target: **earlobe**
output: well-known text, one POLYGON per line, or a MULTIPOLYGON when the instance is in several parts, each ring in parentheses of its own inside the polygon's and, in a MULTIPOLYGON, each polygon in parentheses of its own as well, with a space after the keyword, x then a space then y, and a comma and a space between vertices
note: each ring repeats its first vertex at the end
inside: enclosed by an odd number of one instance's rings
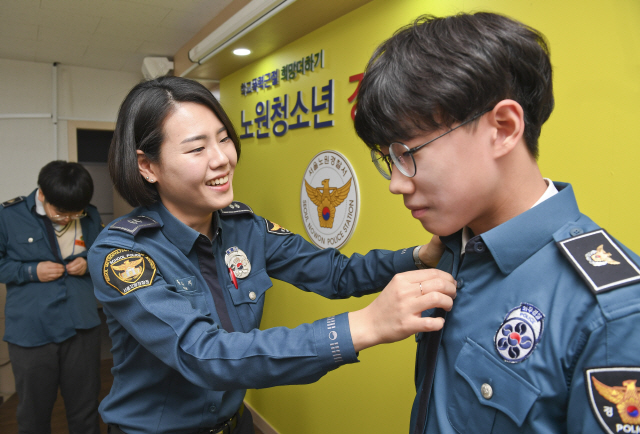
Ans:
POLYGON ((142 177, 149 182, 153 182, 156 178, 154 174, 151 162, 143 151, 137 149, 137 159, 138 163, 139 171, 142 177))
POLYGON ((496 158, 499 158, 510 153, 519 144, 525 145, 523 141, 524 125, 524 113, 522 108, 519 103, 513 100, 503 100, 498 103, 490 113, 490 122, 495 129, 493 138, 494 152, 496 158))

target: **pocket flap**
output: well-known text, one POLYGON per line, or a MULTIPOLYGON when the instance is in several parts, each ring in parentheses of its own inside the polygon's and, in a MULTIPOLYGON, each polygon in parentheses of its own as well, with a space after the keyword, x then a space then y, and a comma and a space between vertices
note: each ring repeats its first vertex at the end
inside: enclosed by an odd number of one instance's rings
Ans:
POLYGON ((466 380, 481 404, 495 408, 511 418, 518 426, 522 426, 531 408, 540 394, 540 390, 515 373, 474 341, 468 339, 457 358, 455 366, 456 371, 466 380), (488 399, 482 395, 481 389, 484 384, 488 384, 492 390, 492 396, 488 399))
POLYGON ((265 291, 273 286, 271 281, 264 268, 256 272, 253 271, 247 278, 241 279, 237 279, 238 283, 238 289, 232 286, 230 287, 229 291, 235 305, 238 305, 246 303, 256 303, 261 300, 261 298, 265 291))
POLYGON ((44 237, 43 233, 41 231, 35 230, 35 231, 23 233, 17 236, 16 237, 16 241, 21 244, 30 244, 34 243, 38 241, 44 237))

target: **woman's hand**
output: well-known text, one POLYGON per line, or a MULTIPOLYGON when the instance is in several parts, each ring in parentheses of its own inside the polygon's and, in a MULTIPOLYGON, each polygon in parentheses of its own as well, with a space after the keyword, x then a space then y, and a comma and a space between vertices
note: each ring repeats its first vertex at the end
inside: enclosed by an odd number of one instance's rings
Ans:
POLYGON ((439 307, 449 311, 452 307, 456 292, 456 282, 450 274, 436 269, 411 271, 397 274, 387 286, 371 304, 361 310, 349 313, 349 320, 352 339, 356 352, 378 344, 395 342, 406 338, 418 332, 426 332, 438 330, 444 326, 444 318, 422 318, 421 313, 426 310, 439 307))

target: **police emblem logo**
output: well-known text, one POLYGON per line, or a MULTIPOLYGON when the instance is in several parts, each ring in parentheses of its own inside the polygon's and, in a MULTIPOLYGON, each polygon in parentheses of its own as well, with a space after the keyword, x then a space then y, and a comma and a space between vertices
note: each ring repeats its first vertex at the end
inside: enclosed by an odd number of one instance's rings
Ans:
POLYGON ((640 378, 640 367, 605 367, 585 369, 585 383, 590 404, 595 417, 606 433, 640 433, 640 390, 636 386, 640 378))
POLYGON ((26 199, 24 196, 18 196, 18 197, 11 199, 2 203, 2 207, 8 207, 14 205, 23 201, 26 199))
POLYGON ((150 257, 142 253, 124 249, 116 249, 107 255, 103 267, 103 275, 106 283, 116 289, 123 295, 128 294, 138 289, 152 285, 156 272, 156 264, 150 257))
POLYGON ((249 274, 251 270, 251 265, 245 253, 236 246, 230 248, 225 251, 225 262, 227 266, 234 275, 238 279, 246 278, 249 274))
POLYGON ((544 315, 541 311, 531 304, 527 303, 522 303, 521 305, 511 310, 506 316, 494 339, 496 349, 501 358, 510 363, 518 363, 523 361, 529 357, 532 353, 540 339, 543 329, 544 315))
POLYGON ((598 230, 583 234, 556 243, 563 254, 595 294, 640 281, 640 269, 604 229, 598 230))
POLYGON ((277 224, 266 219, 265 220, 266 225, 267 229, 267 232, 278 235, 292 235, 292 233, 288 230, 277 224))
POLYGON ((360 201, 357 180, 353 169, 347 159, 340 152, 326 150, 314 156, 306 169, 301 188, 301 210, 305 229, 312 242, 321 248, 333 247, 338 248, 342 247, 354 233, 359 214, 360 201))

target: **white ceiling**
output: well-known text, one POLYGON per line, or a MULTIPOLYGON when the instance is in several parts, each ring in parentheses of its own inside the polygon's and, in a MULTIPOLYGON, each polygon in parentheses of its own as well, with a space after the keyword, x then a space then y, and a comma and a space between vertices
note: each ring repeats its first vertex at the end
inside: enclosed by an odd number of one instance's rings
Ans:
POLYGON ((0 58, 50 63, 57 62, 64 64, 112 70, 140 73, 143 58, 149 56, 162 56, 170 58, 202 28, 233 0, 0 0, 0 58))

